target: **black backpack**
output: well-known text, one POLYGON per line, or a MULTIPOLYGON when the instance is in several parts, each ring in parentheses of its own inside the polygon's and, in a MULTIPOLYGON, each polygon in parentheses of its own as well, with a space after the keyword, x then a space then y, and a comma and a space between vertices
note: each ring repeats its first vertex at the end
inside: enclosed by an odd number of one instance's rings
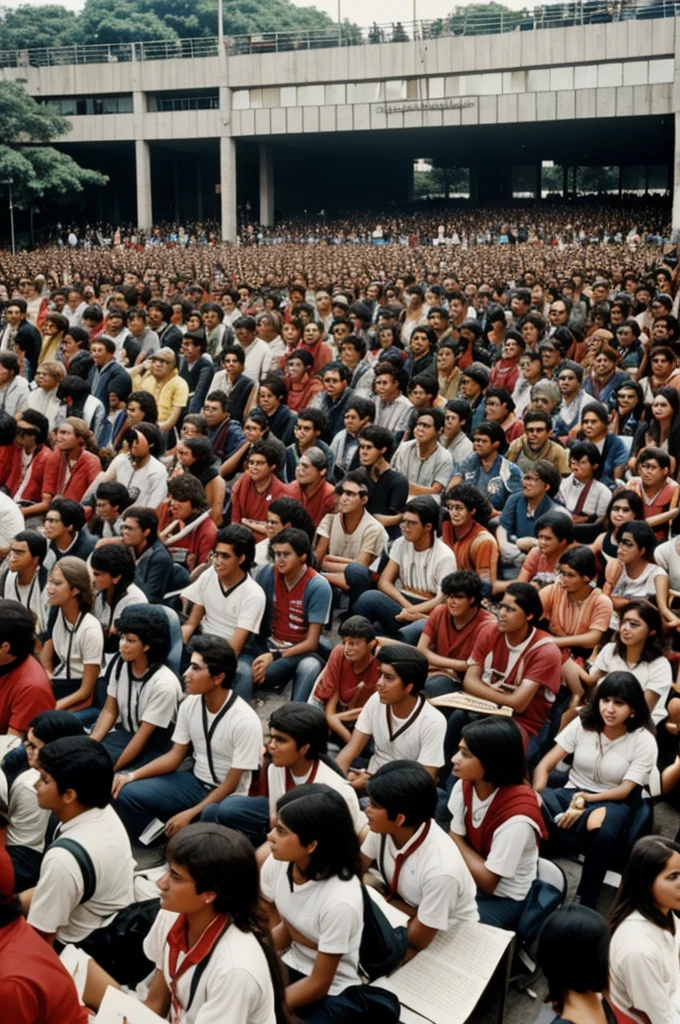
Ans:
POLYGON ((363 928, 359 954, 359 966, 362 973, 371 981, 390 973, 401 963, 406 953, 408 945, 407 929, 403 927, 394 928, 376 902, 370 895, 365 885, 362 882, 363 910, 363 928))

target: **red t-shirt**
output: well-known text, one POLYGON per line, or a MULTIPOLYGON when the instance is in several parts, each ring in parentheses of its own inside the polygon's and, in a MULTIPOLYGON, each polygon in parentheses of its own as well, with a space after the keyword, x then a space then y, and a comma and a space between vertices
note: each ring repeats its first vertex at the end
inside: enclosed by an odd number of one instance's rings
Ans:
POLYGON ((519 645, 519 657, 514 656, 517 649, 511 649, 507 642, 506 635, 500 632, 496 624, 491 624, 480 631, 468 663, 482 666, 482 680, 502 693, 515 691, 523 681, 528 680, 540 684, 528 707, 523 712, 514 714, 515 722, 530 735, 537 735, 549 716, 551 708, 560 687, 562 663, 560 651, 547 633, 535 628, 524 645, 519 645))
POLYGON ((316 528, 321 521, 326 514, 334 511, 337 500, 337 496, 334 486, 325 481, 309 499, 296 480, 295 481, 288 485, 288 496, 300 502, 309 514, 316 528))
POLYGON ((97 456, 84 450, 77 460, 67 483, 62 462, 62 453, 56 449, 51 452, 46 464, 44 475, 44 493, 56 496, 72 499, 78 502, 82 500, 83 494, 101 471, 101 463, 97 456))
POLYGON ((34 930, 22 916, 0 930, 0 1003, 3 1019, 10 1024, 87 1024, 90 1012, 79 1003, 75 985, 56 953, 34 930))
POLYGON ((431 650, 440 656, 455 659, 468 660, 472 653, 478 633, 485 626, 494 624, 496 620, 492 613, 482 609, 460 630, 456 629, 455 625, 446 605, 439 605, 428 617, 423 632, 431 641, 431 650))
POLYGON ((258 493, 249 475, 245 473, 237 481, 232 491, 232 507, 231 520, 232 524, 238 524, 244 518, 260 522, 266 521, 267 512, 271 501, 289 494, 288 486, 274 476, 271 478, 270 485, 262 494, 258 493))
POLYGON ((38 713, 55 708, 55 700, 50 681, 44 669, 35 657, 30 656, 15 667, 4 673, 0 673, 0 735, 7 734, 9 727, 19 732, 26 732, 31 721, 38 713))
POLYGON ((343 646, 336 646, 331 653, 324 672, 323 678, 315 690, 314 698, 325 702, 338 692, 340 704, 346 707, 351 703, 356 694, 353 707, 362 707, 375 690, 380 671, 380 664, 374 656, 360 675, 356 673, 351 663, 345 658, 343 646), (363 684, 359 695, 357 692, 358 684, 363 684))
POLYGON ((309 566, 293 588, 289 590, 281 573, 274 571, 274 606, 272 610, 271 636, 278 641, 295 644, 302 642, 307 637, 308 625, 304 613, 304 596, 305 590, 310 580, 317 575, 316 571, 309 566))
MULTIPOLYGON (((175 543, 169 546, 169 550, 187 550, 196 556, 196 566, 207 562, 213 547, 217 531, 216 525, 212 519, 208 517, 187 535, 175 543)), ((169 525, 173 518, 170 511, 169 501, 165 500, 156 510, 159 518, 159 535, 169 525)))

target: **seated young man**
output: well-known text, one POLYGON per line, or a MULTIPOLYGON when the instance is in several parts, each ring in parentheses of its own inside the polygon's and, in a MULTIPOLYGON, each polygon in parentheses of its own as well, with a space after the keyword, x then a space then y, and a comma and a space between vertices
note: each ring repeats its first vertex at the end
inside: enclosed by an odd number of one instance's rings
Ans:
POLYGON ((0 599, 0 670, 2 681, 0 689, 0 736, 11 735, 24 739, 31 719, 40 712, 55 709, 55 699, 50 681, 43 667, 33 654, 36 639, 34 618, 30 611, 19 602, 11 599, 0 599))
POLYGON ((363 616, 350 616, 338 628, 341 644, 333 648, 326 665, 314 688, 312 695, 313 701, 323 706, 328 728, 342 744, 350 742, 353 725, 357 720, 365 703, 375 691, 380 671, 380 665, 376 658, 376 633, 371 623, 363 616))
MULTIPOLYGON (((555 466, 547 460, 540 459, 524 472, 522 480, 522 490, 510 496, 502 512, 496 533, 496 537, 500 552, 501 565, 507 567, 510 573, 520 567, 529 551, 537 545, 537 540, 533 535, 533 523, 552 509, 557 507, 554 498, 557 494, 560 486, 560 476, 555 466)), ((564 515, 569 516, 565 509, 564 515)))
POLYGON ((182 627, 183 642, 187 643, 196 632, 222 637, 229 642, 238 659, 238 668, 233 689, 246 700, 250 700, 252 693, 251 667, 253 659, 252 640, 259 632, 265 609, 266 598, 262 588, 250 576, 255 554, 255 547, 252 532, 242 525, 232 525, 222 529, 217 533, 211 557, 211 565, 183 591, 181 597, 192 605, 188 618, 182 627))
POLYGON ((671 476, 671 458, 667 452, 659 448, 647 447, 638 456, 639 476, 629 479, 626 484, 626 488, 635 492, 642 499, 644 519, 653 529, 658 540, 663 541, 668 538, 672 521, 678 516, 680 497, 680 486, 671 476))
POLYGON ((135 583, 144 593, 149 603, 162 603, 165 594, 169 591, 173 572, 173 559, 167 548, 158 537, 158 517, 155 510, 141 506, 132 506, 125 511, 121 528, 122 543, 132 551, 136 564, 135 583))
MULTIPOLYGON (((530 584, 512 582, 501 600, 498 620, 480 630, 468 662, 463 685, 464 692, 502 706, 513 708, 513 718, 522 731, 530 756, 537 745, 537 738, 548 718, 561 684, 562 657, 551 635, 536 627, 544 614, 539 594, 530 584)), ((462 730, 472 717, 471 712, 455 709, 448 720, 445 751, 447 763, 458 748, 462 730)))
POLYGON ((408 497, 408 481, 404 475, 392 469, 389 462, 394 446, 394 437, 387 428, 371 424, 361 429, 358 438, 358 452, 360 465, 369 474, 370 490, 367 511, 385 527, 391 539, 398 539, 402 512, 408 497))
POLYGON ((289 496, 300 502, 309 514, 316 528, 326 515, 335 511, 337 500, 335 489, 326 479, 330 468, 330 453, 325 453, 321 448, 313 446, 307 449, 299 459, 295 472, 295 480, 287 485, 287 492, 289 496))
POLYGON ((248 794, 252 773, 259 767, 262 742, 262 729, 256 712, 232 690, 236 669, 236 657, 228 642, 220 637, 202 636, 193 639, 189 647, 191 660, 184 676, 188 696, 181 702, 169 752, 130 772, 115 775, 113 794, 118 812, 131 836, 138 837, 155 817, 165 823, 165 835, 171 836, 198 817, 209 804, 219 803, 232 793, 248 794), (191 771, 179 770, 191 750, 195 763, 191 771))
POLYGON ((48 611, 46 599, 46 590, 49 572, 43 565, 47 551, 47 541, 37 530, 29 529, 18 532, 11 543, 7 568, 0 577, 0 597, 19 601, 35 618, 36 628, 39 634, 45 629, 48 611))
POLYGON ((443 504, 449 515, 443 517, 442 528, 442 539, 454 552, 458 569, 473 572, 492 589, 497 577, 499 551, 495 537, 486 528, 494 512, 493 508, 487 498, 476 488, 469 484, 459 484, 448 489, 443 499, 443 504))
POLYGON ((422 692, 427 677, 428 663, 423 654, 414 647, 399 643, 388 645, 380 649, 376 657, 382 669, 377 684, 377 692, 371 696, 362 710, 350 740, 337 757, 336 763, 347 774, 353 787, 362 791, 369 777, 385 763, 399 759, 416 760, 425 766, 433 779, 444 762, 443 742, 446 728, 445 719, 426 699, 422 692), (372 737, 374 750, 366 769, 350 769, 355 760, 359 757, 372 737))
POLYGON ((581 545, 572 548, 561 556, 557 565, 558 581, 540 590, 540 598, 550 634, 561 652, 562 664, 562 679, 572 693, 572 705, 576 707, 583 695, 580 670, 584 661, 592 655, 593 649, 599 645, 609 625, 613 611, 612 601, 597 587, 592 587, 597 575, 597 565, 595 556, 589 547, 581 545))
POLYGON ((268 507, 272 500, 288 494, 289 489, 275 474, 279 465, 279 447, 270 440, 263 440, 252 445, 247 460, 245 471, 233 487, 231 497, 232 502, 231 521, 233 525, 241 523, 252 531, 256 541, 264 539, 266 532, 266 516, 268 507))
POLYGON ((267 613, 262 627, 261 639, 266 645, 266 651, 255 658, 252 665, 252 680, 255 685, 280 688, 292 681, 292 699, 306 701, 323 665, 326 655, 318 648, 322 630, 330 615, 332 594, 330 584, 310 564, 312 551, 310 539, 302 530, 292 528, 281 531, 271 542, 274 565, 266 565, 259 571, 257 583, 265 593, 267 613))
MULTIPOLYGON (((356 793, 346 778, 326 755, 328 730, 323 712, 307 703, 289 702, 275 710, 269 720, 269 739, 267 745, 271 760, 267 770, 267 797, 232 795, 219 804, 213 804, 205 809, 201 816, 201 821, 212 821, 243 832, 257 848, 261 847, 276 819, 276 805, 279 798, 293 787, 314 783, 323 783, 339 792, 347 804, 357 833, 361 833, 366 824, 356 793)), ((269 852, 268 845, 262 852, 263 859, 269 852)))
POLYGON ((438 931, 446 931, 461 920, 478 921, 475 883, 457 847, 434 820, 437 807, 437 788, 431 776, 423 766, 412 760, 395 760, 381 766, 367 781, 368 805, 366 811, 370 829, 361 846, 362 865, 365 871, 374 866, 379 872, 392 902, 408 915, 406 962, 431 943, 438 931))
POLYGON ((91 731, 92 738, 100 741, 112 758, 115 771, 143 765, 170 749, 172 728, 183 692, 175 674, 163 663, 170 645, 170 634, 167 616, 161 608, 139 603, 125 608, 115 624, 119 639, 119 654, 110 663, 106 674, 107 694, 104 706, 91 731))
POLYGON ((417 412, 413 432, 413 440, 402 442, 395 452, 392 463, 395 470, 404 474, 409 482, 409 499, 424 495, 439 496, 446 488, 453 473, 453 462, 450 453, 439 443, 444 427, 444 414, 441 409, 427 408, 417 412))
POLYGON ((503 431, 499 424, 483 421, 475 427, 472 440, 473 452, 462 460, 458 472, 452 476, 449 487, 464 483, 472 485, 484 494, 497 512, 501 512, 510 495, 521 490, 522 480, 522 473, 518 466, 503 456, 507 448, 507 442, 503 431))
POLYGON ((88 528, 91 534, 96 537, 98 546, 105 540, 118 540, 121 535, 120 530, 123 513, 132 503, 128 489, 122 484, 115 482, 108 482, 98 485, 95 494, 95 515, 89 524, 88 528))
POLYGON ((418 648, 427 659, 430 672, 425 688, 425 693, 429 698, 452 692, 459 688, 458 684, 464 675, 479 632, 482 628, 496 621, 493 614, 481 607, 484 594, 482 582, 476 573, 465 570, 459 570, 444 577, 441 584, 441 589, 445 602, 430 613, 418 643, 418 648))
POLYGON ((86 736, 72 736, 55 740, 41 748, 38 759, 39 776, 36 787, 40 807, 53 813, 59 820, 57 837, 45 852, 36 888, 22 893, 22 903, 28 911, 28 922, 51 945, 83 942, 95 931, 109 924, 115 914, 134 902, 133 881, 134 862, 129 839, 119 818, 109 803, 114 775, 110 756, 99 743, 86 736), (86 894, 84 876, 73 852, 59 843, 61 839, 77 843, 84 848, 94 867, 95 887, 92 897, 82 902, 86 894))
POLYGON ((50 571, 59 559, 67 555, 87 560, 95 546, 96 540, 89 532, 86 526, 86 517, 84 508, 78 501, 64 498, 56 498, 51 503, 45 516, 44 534, 49 546, 43 564, 50 571))
POLYGON ((557 577, 556 569, 560 556, 574 544, 574 527, 572 519, 561 511, 553 510, 541 517, 534 525, 534 533, 539 544, 530 551, 522 565, 517 581, 531 583, 538 589, 556 581, 557 577))
POLYGON ((596 478, 600 467, 601 457, 599 450, 593 443, 586 441, 574 444, 570 451, 570 475, 563 479, 558 492, 560 500, 571 515, 576 528, 574 532, 576 539, 584 543, 592 542, 600 532, 611 498, 611 491, 596 478))
POLYGON ((384 527, 365 510, 370 490, 365 470, 354 470, 345 475, 335 489, 339 497, 339 511, 325 515, 318 527, 315 557, 320 570, 331 585, 345 591, 350 589, 345 574, 347 567, 356 564, 368 567, 380 556, 388 541, 387 533, 384 527))
POLYGON ((412 499, 405 507, 401 523, 402 537, 392 545, 387 563, 380 576, 377 590, 372 590, 369 571, 365 566, 349 565, 344 574, 349 585, 355 613, 379 624, 379 629, 391 638, 399 638, 410 643, 417 643, 428 615, 440 602, 440 584, 443 577, 456 569, 455 557, 451 549, 437 536, 441 508, 431 495, 412 499))

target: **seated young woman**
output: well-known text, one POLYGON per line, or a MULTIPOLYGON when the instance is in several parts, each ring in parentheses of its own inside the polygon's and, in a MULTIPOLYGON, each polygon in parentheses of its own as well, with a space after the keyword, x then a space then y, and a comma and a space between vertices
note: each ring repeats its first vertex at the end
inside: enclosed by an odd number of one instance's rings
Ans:
POLYGON ((601 682, 580 714, 557 736, 555 746, 537 765, 533 779, 534 788, 541 796, 543 813, 551 842, 557 848, 577 849, 586 855, 577 894, 584 905, 594 907, 607 870, 615 860, 622 836, 630 825, 657 759, 657 743, 650 729, 650 714, 641 686, 631 672, 612 672, 601 682), (548 788, 549 775, 566 756, 572 754, 573 760, 565 787, 548 788))
POLYGON ((541 931, 536 956, 537 962, 548 982, 547 999, 556 1015, 550 1024, 617 1024, 617 1019, 607 998, 602 994, 609 989, 609 930, 605 919, 592 909, 575 904, 568 904, 555 911, 547 920, 541 931))
POLYGON ((296 787, 278 799, 276 823, 267 837, 272 851, 262 867, 260 882, 262 895, 268 906, 274 946, 289 971, 285 996, 287 1009, 304 1021, 332 1020, 336 1024, 372 1024, 378 1019, 386 1024, 399 1020, 399 1003, 395 996, 382 989, 361 984, 358 963, 363 926, 363 904, 359 845, 348 807, 340 794, 325 785, 315 783, 296 787))
POLYGON ((218 528, 222 524, 226 492, 226 484, 219 471, 219 465, 215 463, 214 456, 211 443, 208 438, 199 436, 185 440, 181 440, 177 447, 177 457, 185 475, 189 474, 198 479, 205 489, 210 516, 218 528))
POLYGON ((614 1007, 636 1024, 676 1024, 680 1019, 680 931, 676 916, 680 910, 680 888, 677 881, 680 874, 680 845, 657 834, 638 839, 629 857, 620 886, 609 914, 612 936, 610 950, 610 995, 614 1007))
POLYGON ((603 593, 611 598, 614 609, 610 623, 612 629, 618 629, 620 610, 633 598, 654 599, 658 601, 665 591, 664 581, 667 577, 666 571, 655 563, 654 556, 657 540, 651 526, 645 522, 633 521, 624 525, 619 532, 619 540, 616 559, 609 562, 606 568, 603 593))
POLYGON ((47 587, 48 603, 51 611, 48 623, 47 636, 39 656, 44 668, 51 677, 57 709, 75 712, 91 708, 96 683, 104 662, 104 640, 100 624, 92 613, 93 599, 90 577, 87 565, 81 558, 65 556, 58 561, 52 570, 47 587))
POLYGON ((483 923, 513 930, 517 928, 528 892, 537 874, 539 840, 547 836, 536 794, 526 782, 526 762, 521 732, 511 719, 489 716, 475 721, 464 728, 457 752, 453 755, 453 787, 448 805, 452 817, 449 834, 461 853, 477 887, 477 902, 480 918, 483 923))
POLYGON ((168 483, 168 499, 160 505, 157 511, 159 518, 159 538, 169 549, 177 561, 185 559, 186 568, 191 572, 199 566, 208 562, 217 534, 217 527, 212 517, 206 492, 200 481, 189 473, 171 479, 168 483))
POLYGON ((119 655, 113 658, 107 670, 107 692, 105 704, 91 732, 92 738, 101 742, 111 756, 116 772, 126 768, 133 769, 153 760, 171 748, 171 727, 174 723, 182 693, 180 681, 164 663, 170 644, 169 621, 163 609, 145 603, 126 607, 115 624, 119 640, 119 655))
POLYGON ((657 725, 667 717, 666 705, 672 681, 672 670, 667 658, 663 656, 663 643, 662 620, 658 609, 648 601, 641 599, 633 599, 621 609, 619 627, 615 639, 602 647, 592 663, 590 671, 581 673, 584 683, 590 687, 611 672, 622 671, 633 673, 641 686, 650 712, 653 726, 657 725))
POLYGON ((534 526, 534 534, 538 541, 537 546, 530 551, 523 563, 516 582, 531 583, 539 589, 557 581, 557 564, 561 556, 574 545, 574 526, 571 518, 558 511, 550 511, 538 519, 534 526))
POLYGON ((622 527, 627 523, 636 520, 644 520, 644 508, 642 500, 636 492, 626 489, 618 491, 611 499, 604 519, 604 530, 590 546, 594 553, 601 563, 607 564, 617 557, 619 539, 622 527))
POLYGON ((104 632, 104 649, 107 663, 118 650, 118 636, 114 622, 128 605, 148 603, 144 593, 134 582, 136 567, 134 556, 129 548, 121 544, 112 544, 95 548, 90 557, 90 568, 95 596, 93 613, 100 623, 104 632))

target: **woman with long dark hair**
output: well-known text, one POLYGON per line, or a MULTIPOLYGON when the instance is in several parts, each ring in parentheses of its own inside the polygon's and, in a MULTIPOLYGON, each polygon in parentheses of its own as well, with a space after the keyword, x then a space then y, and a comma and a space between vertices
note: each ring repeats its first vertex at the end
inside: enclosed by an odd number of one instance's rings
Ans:
POLYGON ((611 418, 611 431, 620 436, 634 437, 643 418, 646 408, 642 387, 637 381, 629 379, 618 386, 614 396, 614 408, 611 418))
POLYGON ((519 922, 527 895, 537 873, 539 839, 546 835, 536 794, 526 782, 526 762, 521 731, 512 720, 488 715, 474 721, 464 728, 457 752, 453 756, 453 775, 455 782, 448 806, 452 816, 450 835, 460 851, 477 887, 477 903, 481 922, 515 930, 519 922))
POLYGON ((553 749, 537 764, 533 779, 534 789, 541 795, 543 813, 551 841, 558 847, 575 848, 586 855, 577 894, 584 905, 594 906, 607 870, 614 860, 622 835, 627 829, 639 804, 641 789, 647 784, 657 759, 657 745, 650 728, 650 713, 641 687, 633 673, 616 671, 609 673, 596 689, 580 715, 558 734, 553 749), (548 789, 549 775, 565 757, 572 754, 573 760, 565 787, 548 789))
POLYGON ((363 925, 363 905, 359 844, 347 804, 340 794, 326 785, 313 783, 295 787, 278 799, 276 822, 268 837, 272 855, 263 864, 260 881, 263 896, 270 905, 270 920, 274 945, 288 969, 286 1004, 300 1019, 316 1022, 329 1019, 338 1024, 371 1024, 377 1020, 385 1023, 399 1020, 399 1002, 390 993, 361 984, 358 967, 363 925), (383 1012, 377 1015, 377 1004, 383 1012))
POLYGON ((637 1024, 676 1024, 680 1019, 680 932, 675 918, 680 910, 680 846, 666 837, 652 835, 640 839, 633 847, 618 891, 609 913, 612 936, 610 951, 610 992, 613 1005, 637 1024))
POLYGON ((627 489, 618 492, 611 498, 604 520, 605 531, 596 538, 591 547, 596 556, 600 556, 606 562, 616 559, 620 532, 623 525, 636 519, 642 521, 644 517, 644 509, 642 500, 636 492, 627 489))
POLYGON ((641 423, 634 437, 629 467, 633 473, 637 471, 637 455, 647 447, 659 448, 668 453, 672 460, 671 477, 675 477, 680 466, 680 395, 675 387, 660 387, 655 394, 650 407, 650 417, 647 422, 641 423))
POLYGON ((219 467, 215 462, 214 455, 210 441, 203 437, 196 437, 181 440, 177 447, 177 457, 185 473, 190 473, 200 481, 205 490, 211 517, 218 528, 222 522, 226 491, 226 485, 219 471, 219 467))
POLYGON ((561 907, 549 917, 540 933, 536 959, 548 982, 548 993, 546 998, 557 1015, 551 1024, 616 1024, 616 1017, 603 992, 609 988, 608 961, 610 935, 606 920, 592 909, 574 904, 561 907))

